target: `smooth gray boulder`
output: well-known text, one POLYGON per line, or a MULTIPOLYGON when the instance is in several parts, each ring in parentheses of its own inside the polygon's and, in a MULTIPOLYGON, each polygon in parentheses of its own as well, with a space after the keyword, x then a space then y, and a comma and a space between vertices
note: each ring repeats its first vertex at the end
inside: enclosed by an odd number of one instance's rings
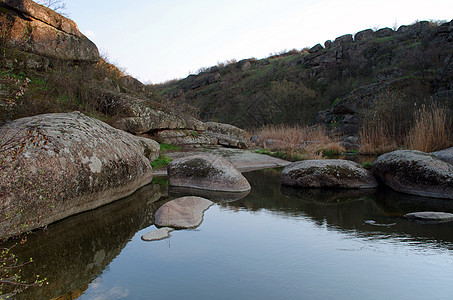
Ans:
POLYGON ((155 225, 161 227, 184 228, 197 228, 202 222, 204 213, 213 203, 213 202, 204 198, 192 196, 180 198, 167 202, 158 209, 155 214, 155 225))
POLYGON ((432 152, 430 153, 441 160, 453 165, 453 147, 451 147, 446 149, 434 152, 432 152))
POLYGON ((398 150, 379 156, 372 164, 371 169, 374 175, 385 184, 395 190, 404 193, 422 196, 440 198, 453 199, 453 165, 447 163, 439 159, 434 156, 420 151, 408 150, 398 150))
POLYGON ((155 152, 159 147, 156 142, 139 138, 110 126, 98 120, 90 118, 78 112, 71 113, 47 114, 17 120, 0 128, 0 137, 2 141, 11 141, 8 147, 3 146, 0 152, 1 171, 0 176, 0 189, 2 193, 2 200, 0 204, 0 238, 12 236, 52 223, 74 214, 89 210, 125 197, 151 182, 153 173, 149 158, 157 157, 155 152))
POLYGON ((156 229, 145 234, 141 237, 142 240, 147 241, 155 241, 164 239, 169 237, 171 232, 175 230, 172 228, 167 227, 163 227, 163 228, 156 229))
POLYGON ((298 187, 337 188, 353 188, 357 189, 374 188, 378 186, 377 182, 370 172, 363 168, 357 163, 350 161, 338 159, 334 159, 330 160, 308 160, 296 162, 289 165, 284 168, 281 174, 281 183, 284 185, 298 187))
POLYGON ((208 154, 201 154, 173 160, 167 167, 168 180, 170 186, 187 187, 216 191, 233 192, 244 192, 249 191, 251 187, 247 180, 234 166, 231 162, 219 156, 208 154))
POLYGON ((453 221, 453 214, 451 213, 439 212, 434 212, 428 211, 426 212, 418 212, 405 214, 404 217, 410 219, 421 221, 433 222, 440 223, 453 221))

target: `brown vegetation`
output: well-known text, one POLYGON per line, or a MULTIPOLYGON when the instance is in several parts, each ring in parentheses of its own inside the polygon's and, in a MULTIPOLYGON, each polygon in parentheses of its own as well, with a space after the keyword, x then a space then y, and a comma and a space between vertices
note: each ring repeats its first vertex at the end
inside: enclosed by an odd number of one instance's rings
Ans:
POLYGON ((340 154, 345 152, 345 148, 340 145, 338 138, 328 136, 326 129, 319 127, 314 127, 306 126, 302 127, 297 125, 293 126, 283 125, 268 125, 270 126, 265 126, 255 132, 255 133, 259 138, 255 141, 255 145, 270 150, 278 150, 282 151, 286 159, 294 160, 307 159, 318 159, 328 155, 340 154))
POLYGON ((385 117, 379 113, 379 110, 372 116, 363 122, 360 134, 361 145, 360 152, 366 154, 379 154, 395 150, 400 148, 430 152, 447 148, 453 145, 453 127, 448 107, 432 101, 430 104, 422 104, 418 110, 416 104, 411 108, 406 108, 406 112, 394 110, 385 117))

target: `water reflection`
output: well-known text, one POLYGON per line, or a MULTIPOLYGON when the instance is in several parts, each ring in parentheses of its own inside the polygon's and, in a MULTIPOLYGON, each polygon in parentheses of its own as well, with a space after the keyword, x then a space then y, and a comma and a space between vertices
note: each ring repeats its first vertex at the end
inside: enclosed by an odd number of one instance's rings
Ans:
MULTIPOLYGON (((421 224, 404 219, 403 215, 410 212, 431 210, 436 211, 453 212, 453 201, 400 194, 384 188, 376 190, 345 190, 291 189, 280 186, 280 170, 253 171, 244 174, 252 186, 252 191, 242 199, 222 197, 233 202, 218 202, 219 206, 231 211, 245 210, 249 212, 264 210, 283 218, 308 220, 319 228, 341 232, 355 239, 387 239, 392 243, 405 243, 409 246, 439 248, 443 250, 453 250, 453 222, 433 225, 421 224)), ((52 225, 46 230, 39 231, 30 235, 26 243, 17 248, 16 255, 25 259, 33 256, 34 262, 23 269, 23 279, 27 280, 39 274, 48 278, 49 285, 39 288, 31 288, 19 295, 17 299, 73 299, 79 296, 103 274, 109 270, 109 265, 120 253, 138 231, 153 224, 154 211, 171 198, 188 192, 174 191, 167 195, 166 187, 150 185, 140 190, 132 196, 101 208, 72 217, 52 225)), ((219 232, 214 236, 220 236, 225 232, 219 232)), ((253 242, 259 245, 262 241, 258 240, 253 242)), ((122 291, 121 296, 127 292, 122 291)), ((209 198, 214 196, 204 195, 209 198)))
POLYGON ((404 214, 411 212, 424 211, 440 211, 453 213, 453 201, 402 194, 384 187, 374 190, 339 190, 317 189, 299 189, 280 186, 279 171, 273 170, 245 173, 245 176, 253 187, 252 191, 247 197, 221 206, 231 210, 245 209, 250 210, 266 209, 276 214, 285 215, 307 217, 319 226, 326 226, 334 230, 348 232, 356 236, 367 238, 386 238, 390 236, 403 239, 409 242, 417 242, 424 241, 428 243, 435 243, 443 245, 449 249, 453 249, 453 222, 431 225, 414 222, 403 218, 404 214))
POLYGON ((71 217, 51 225, 45 230, 38 231, 29 235, 26 243, 17 248, 15 252, 19 258, 31 258, 35 261, 22 269, 22 278, 29 281, 36 274, 47 277, 48 285, 36 288, 29 288, 16 297, 20 299, 48 299, 59 297, 58 299, 74 299, 82 294, 87 289, 89 284, 104 271, 111 261, 117 257, 136 232, 153 224, 154 211, 167 199, 161 199, 160 187, 156 185, 148 185, 129 197, 100 208, 71 217))
POLYGON ((231 202, 239 200, 247 196, 251 191, 239 192, 231 192, 215 191, 205 190, 187 187, 180 187, 170 186, 168 189, 169 196, 172 198, 177 198, 187 196, 196 196, 205 198, 215 202, 231 202))

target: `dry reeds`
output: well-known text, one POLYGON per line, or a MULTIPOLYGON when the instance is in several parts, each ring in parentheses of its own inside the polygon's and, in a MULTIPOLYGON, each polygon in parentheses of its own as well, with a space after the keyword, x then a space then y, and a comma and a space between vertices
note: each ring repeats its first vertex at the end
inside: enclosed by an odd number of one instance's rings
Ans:
POLYGON ((444 149, 449 147, 453 144, 452 137, 452 127, 451 120, 448 120, 447 115, 447 107, 441 107, 436 103, 428 107, 424 105, 415 113, 415 121, 406 138, 406 144, 409 149, 418 150, 425 152, 430 152, 444 149))
MULTIPOLYGON (((409 126, 395 130, 398 120, 391 120, 393 122, 387 122, 379 117, 375 116, 363 123, 360 135, 361 144, 360 149, 360 153, 365 154, 380 154, 392 151, 401 148, 430 152, 447 148, 453 145, 453 133, 451 120, 448 116, 448 107, 443 107, 436 103, 429 105, 422 104, 420 109, 416 110, 413 114, 413 119, 409 126)), ((405 120, 399 120, 401 123, 405 120)))
POLYGON ((298 125, 293 126, 283 125, 271 125, 260 128, 255 134, 260 138, 254 143, 258 146, 268 149, 285 151, 290 157, 299 157, 303 156, 306 159, 321 159, 324 153, 337 154, 345 152, 345 149, 339 143, 337 139, 329 137, 325 128, 317 126, 313 127, 308 126, 302 127, 298 125))
POLYGON ((377 118, 375 118, 373 122, 364 123, 359 134, 361 144, 359 149, 360 153, 367 154, 379 154, 392 151, 398 148, 395 137, 388 125, 377 118))

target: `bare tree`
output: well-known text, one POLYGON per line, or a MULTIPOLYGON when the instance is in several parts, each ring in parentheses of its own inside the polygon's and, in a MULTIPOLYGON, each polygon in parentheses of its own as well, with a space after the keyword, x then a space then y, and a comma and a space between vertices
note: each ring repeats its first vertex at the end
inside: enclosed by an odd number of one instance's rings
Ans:
POLYGON ((40 4, 49 8, 61 14, 62 13, 66 10, 66 4, 64 1, 60 0, 36 0, 36 3, 40 4))

